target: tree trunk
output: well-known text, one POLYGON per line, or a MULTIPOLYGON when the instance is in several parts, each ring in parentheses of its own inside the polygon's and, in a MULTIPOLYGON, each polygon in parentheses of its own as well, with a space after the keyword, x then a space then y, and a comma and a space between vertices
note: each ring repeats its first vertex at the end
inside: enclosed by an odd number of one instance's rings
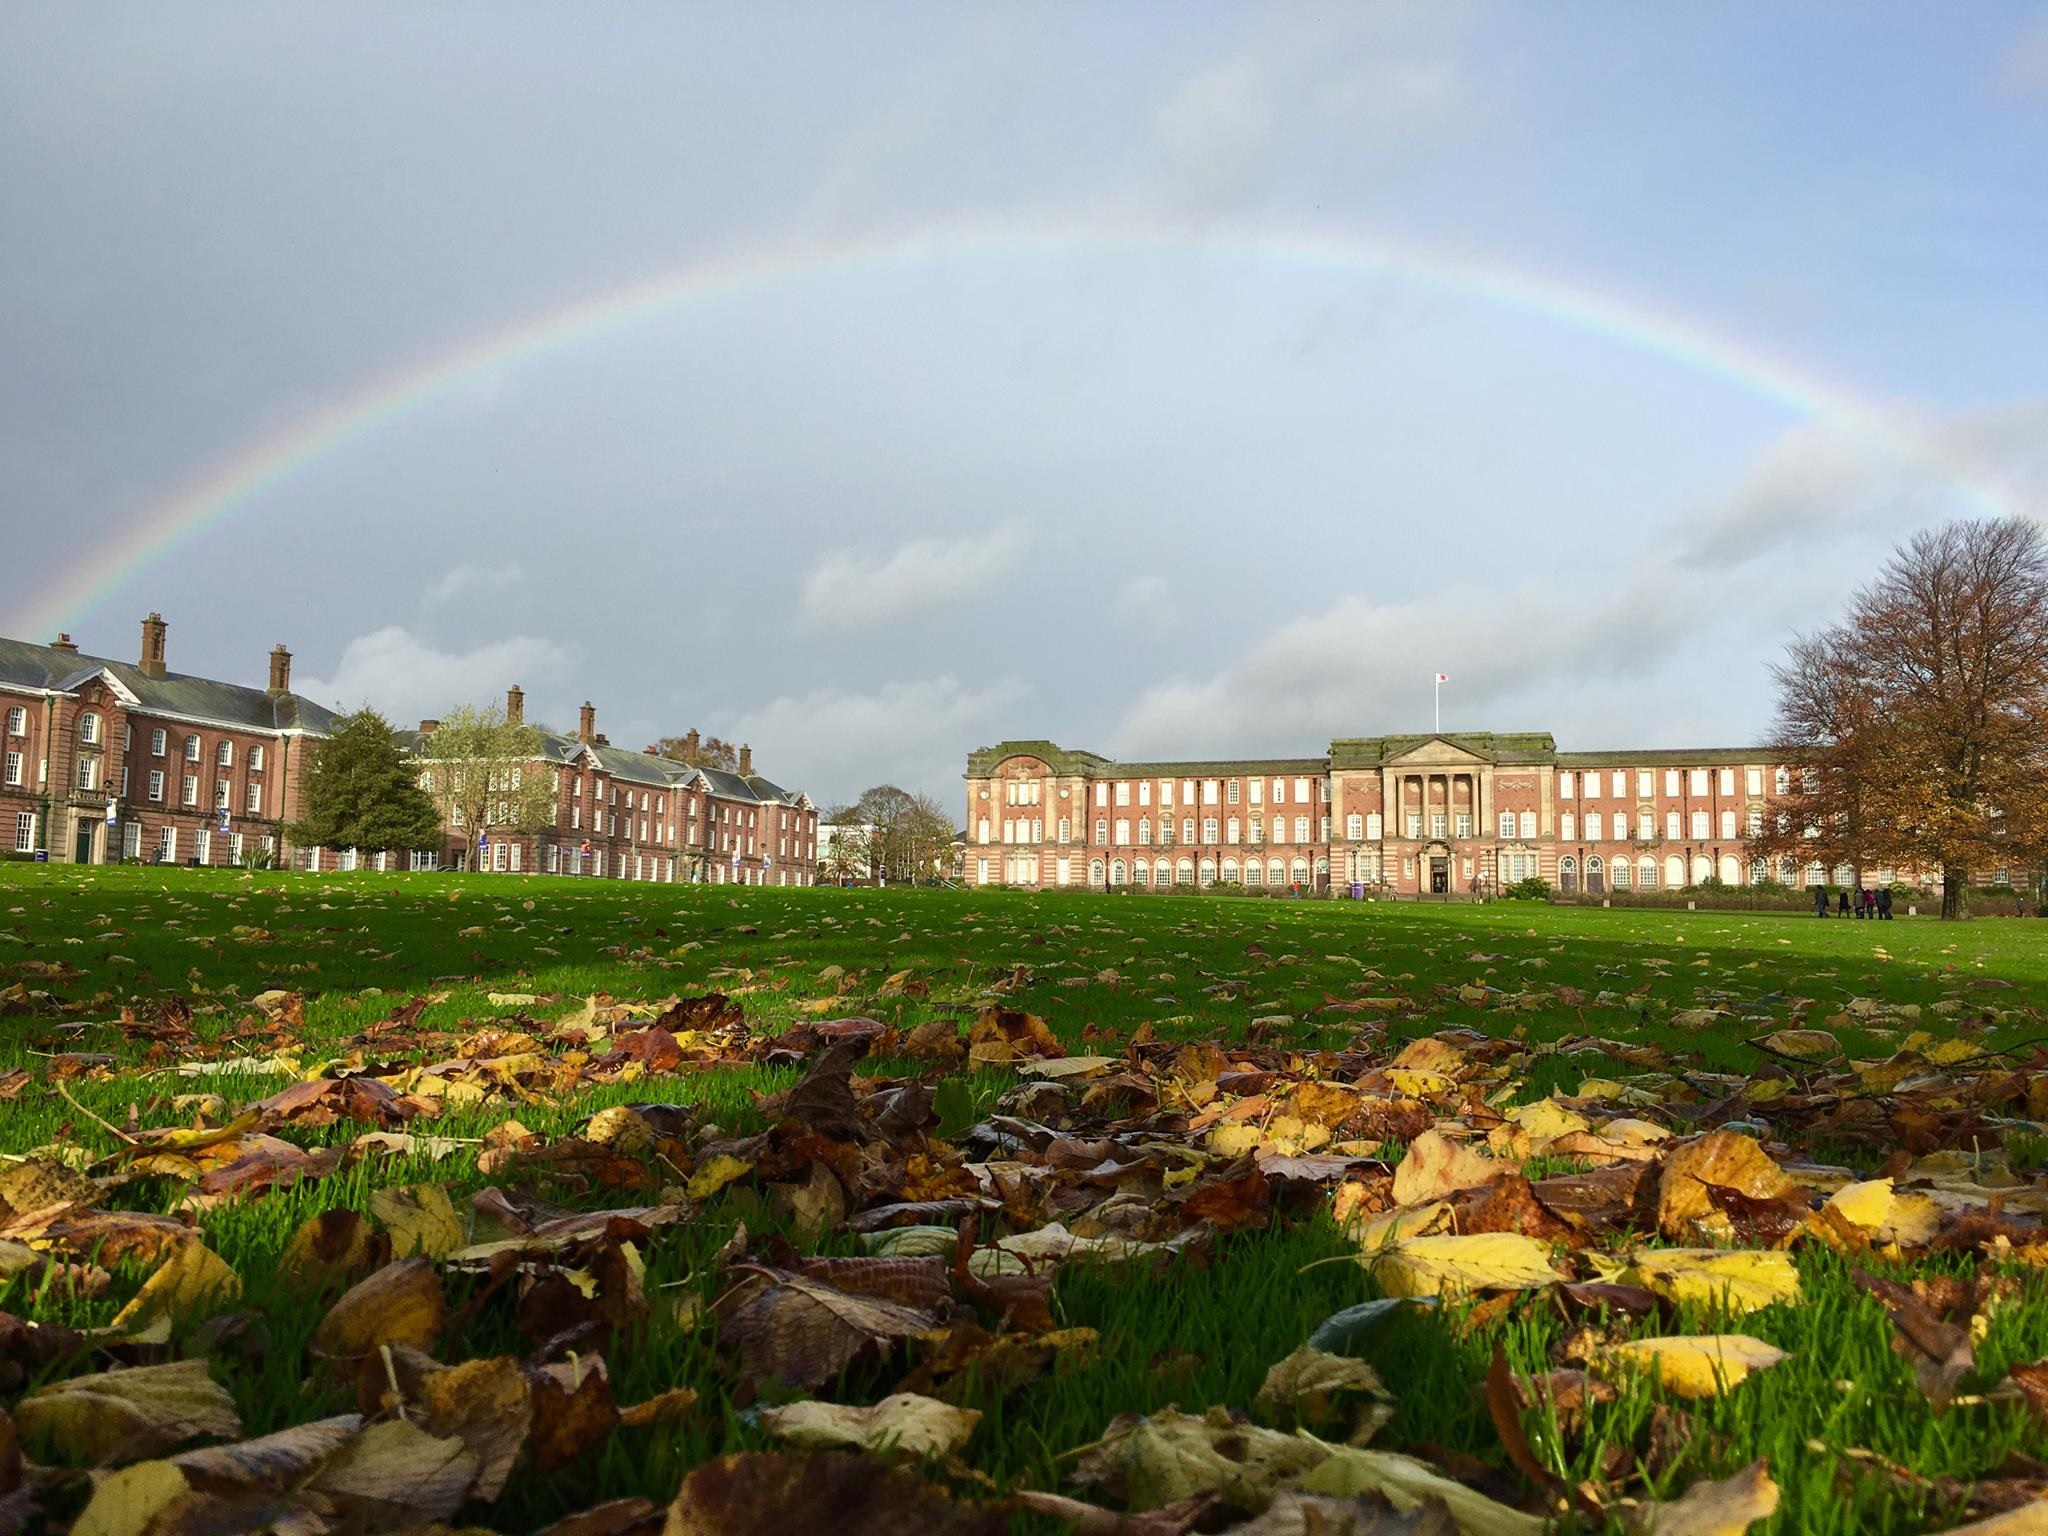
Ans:
POLYGON ((1964 893, 1967 876, 1965 871, 1953 866, 1944 866, 1941 911, 1941 917, 1945 920, 1960 919, 1964 914, 1964 893))

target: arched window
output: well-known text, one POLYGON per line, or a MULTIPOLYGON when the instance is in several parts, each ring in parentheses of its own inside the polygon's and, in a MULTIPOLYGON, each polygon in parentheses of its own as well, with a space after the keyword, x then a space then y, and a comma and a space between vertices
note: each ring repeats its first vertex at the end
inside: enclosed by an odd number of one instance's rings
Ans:
POLYGON ((1152 823, 1149 817, 1139 819, 1138 828, 1138 841, 1141 846, 1150 846, 1152 842, 1152 823))
POLYGON ((1647 854, 1640 857, 1637 868, 1638 888, 1645 890, 1655 890, 1658 886, 1657 863, 1653 857, 1647 854))
POLYGON ((1724 855, 1721 860, 1721 880, 1728 885, 1740 885, 1744 883, 1740 861, 1732 855, 1724 855))
POLYGON ((1177 884, 1190 885, 1194 882, 1195 874, 1193 860, 1184 857, 1178 861, 1175 871, 1175 880, 1177 884))
POLYGON ((101 718, 95 713, 88 711, 79 716, 79 740, 86 745, 99 745, 101 740, 101 718))
POLYGON ((1122 885, 1126 883, 1127 873, 1125 861, 1120 858, 1111 861, 1109 868, 1109 880, 1111 885, 1122 885))
POLYGON ((1559 860, 1558 873, 1560 889, 1566 892, 1576 891, 1578 887, 1578 874, 1576 857, 1567 854, 1559 860))
POLYGON ((1611 871, 1612 884, 1617 891, 1630 887, 1632 879, 1632 867, 1627 857, 1619 857, 1614 860, 1611 871))
POLYGON ((1314 873, 1318 886, 1327 884, 1329 873, 1329 865, 1327 857, 1319 856, 1314 860, 1314 873))
POLYGON ((1244 869, 1244 882, 1247 887, 1263 887, 1263 868, 1258 860, 1247 860, 1244 869))
POLYGON ((1576 838, 1576 816, 1572 811, 1561 812, 1559 824, 1559 837, 1567 842, 1576 838))
POLYGON ((1713 876, 1713 864, 1710 858, 1704 855, 1696 855, 1693 859, 1691 867, 1691 880, 1693 884, 1701 884, 1713 876))
POLYGON ((1102 860, 1096 859, 1090 861, 1089 870, 1090 885, 1102 885, 1104 876, 1104 865, 1102 860))
POLYGON ((1107 818, 1097 818, 1095 825, 1095 842, 1099 844, 1106 844, 1108 840, 1108 823, 1107 818))
POLYGON ((1285 866, 1282 860, 1276 858, 1268 861, 1267 872, 1269 886, 1278 887, 1286 884, 1285 866))
POLYGON ((1295 884, 1306 884, 1309 879, 1309 862, 1304 858, 1298 857, 1292 861, 1290 869, 1290 879, 1295 884))
POLYGON ((1227 883, 1238 883, 1240 879, 1240 867, 1238 861, 1234 858, 1226 858, 1222 863, 1220 872, 1222 880, 1227 883))
POLYGON ((1589 893, 1597 893, 1605 890, 1605 867, 1599 855, 1590 855, 1586 862, 1586 888, 1589 893))
POLYGON ((1197 878, 1199 886, 1206 887, 1214 883, 1216 875, 1216 861, 1208 856, 1199 860, 1197 878))
POLYGON ((1151 872, 1148 862, 1141 858, 1134 861, 1133 870, 1133 883, 1141 887, 1150 885, 1151 872))
POLYGON ((1676 889, 1685 883, 1685 871, 1683 859, 1678 854, 1672 854, 1666 859, 1663 873, 1666 885, 1676 889))
POLYGON ((1115 843, 1120 846, 1128 846, 1130 839, 1130 824, 1127 818, 1117 818, 1115 825, 1115 843))
POLYGON ((1057 823, 1057 834, 1058 840, 1062 845, 1071 842, 1072 819, 1068 817, 1060 817, 1057 823))

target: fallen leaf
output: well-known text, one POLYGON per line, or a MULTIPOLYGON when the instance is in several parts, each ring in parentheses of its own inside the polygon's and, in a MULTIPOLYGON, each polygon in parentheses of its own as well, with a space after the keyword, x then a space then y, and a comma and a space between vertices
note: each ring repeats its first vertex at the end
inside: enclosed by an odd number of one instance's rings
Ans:
POLYGON ((1361 1257, 1385 1293, 1398 1297, 1441 1296, 1458 1297, 1477 1291, 1538 1289, 1566 1279, 1551 1266, 1549 1245, 1516 1233, 1484 1233, 1480 1234, 1422 1236, 1398 1240, 1361 1257))
POLYGON ((1296 1483, 1302 1491, 1344 1497, 1373 1493, 1385 1497, 1397 1511, 1410 1511, 1433 1499, 1442 1502, 1463 1536, 1540 1536, 1550 1528, 1546 1520, 1508 1507, 1444 1476, 1420 1460, 1392 1453, 1347 1447, 1336 1449, 1296 1483))
POLYGON ((1743 1536, 1754 1522, 1767 1518, 1779 1508, 1779 1490, 1762 1458, 1726 1479, 1696 1481, 1676 1500, 1641 1504, 1632 1513, 1630 1527, 1641 1536, 1743 1536))
POLYGON ((1413 1139, 1394 1174, 1393 1197, 1397 1205, 1408 1207, 1445 1198, 1450 1194, 1488 1184, 1513 1166, 1488 1157, 1432 1128, 1413 1139))
POLYGON ((407 1344, 424 1349, 433 1343, 446 1323, 446 1299, 432 1263, 422 1257, 397 1260, 367 1277, 338 1298, 314 1334, 315 1347, 332 1356, 361 1356, 384 1344, 407 1344))
POLYGON ((233 1398, 211 1375, 205 1359, 102 1372, 53 1382, 25 1396, 14 1408, 14 1422, 26 1437, 46 1437, 61 1457, 99 1465, 138 1460, 201 1436, 231 1438, 241 1431, 233 1398))
POLYGON ((417 1254, 433 1260, 443 1259, 464 1247, 469 1239, 444 1187, 429 1184, 402 1188, 383 1188, 372 1191, 369 1209, 390 1235, 393 1256, 401 1258, 417 1254))
POLYGON ((663 1536, 844 1536, 1008 1536, 1011 1515, 1003 1507, 962 1505, 912 1470, 872 1457, 837 1451, 739 1453, 697 1466, 686 1478, 669 1510, 663 1536))
POLYGON ((1617 1277, 1624 1283, 1636 1283, 1669 1301, 1721 1307, 1733 1313, 1747 1313, 1773 1304, 1797 1302, 1801 1295, 1799 1276, 1790 1255, 1783 1250, 1665 1249, 1635 1249, 1617 1277))
POLYGON ((914 1393, 896 1393, 867 1408, 807 1400, 761 1411, 761 1422, 772 1434, 801 1446, 849 1446, 870 1451, 897 1450, 918 1458, 950 1455, 964 1447, 982 1414, 914 1393))
POLYGON ((110 1320, 109 1329, 122 1332, 141 1330, 160 1317, 179 1323, 236 1300, 242 1293, 241 1279, 229 1265, 203 1243, 193 1239, 173 1249, 168 1259, 148 1276, 135 1296, 110 1320))
POLYGON ((1746 1334, 1671 1336, 1630 1340, 1604 1346, 1595 1357, 1597 1362, 1615 1362, 1647 1372, 1654 1367, 1665 1387, 1683 1397, 1702 1398, 1720 1395, 1755 1371, 1773 1366, 1788 1357, 1785 1352, 1746 1334))

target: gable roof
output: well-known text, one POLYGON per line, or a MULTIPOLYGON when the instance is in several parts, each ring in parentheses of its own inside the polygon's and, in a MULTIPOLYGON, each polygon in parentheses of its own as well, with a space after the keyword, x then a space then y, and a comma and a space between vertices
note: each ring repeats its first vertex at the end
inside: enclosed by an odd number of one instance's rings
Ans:
POLYGON ((102 676, 134 711, 238 729, 327 735, 339 717, 335 712, 297 693, 271 694, 266 690, 178 673, 152 676, 136 665, 17 640, 0 638, 0 687, 73 695, 93 679, 102 676))

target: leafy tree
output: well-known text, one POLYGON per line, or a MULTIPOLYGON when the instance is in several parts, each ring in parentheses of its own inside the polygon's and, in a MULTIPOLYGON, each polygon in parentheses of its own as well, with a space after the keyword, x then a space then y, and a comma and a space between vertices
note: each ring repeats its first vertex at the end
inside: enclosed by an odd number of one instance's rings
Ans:
POLYGON ((690 766, 736 772, 738 768, 738 746, 715 736, 705 736, 695 729, 682 736, 667 736, 659 739, 645 749, 648 754, 661 756, 690 766))
POLYGON ((1942 917, 1961 917, 1971 869, 2027 868, 2048 857, 2048 544, 2039 526, 2012 518, 1958 522, 1918 535, 1895 552, 1874 582, 1857 593, 1848 616, 1838 625, 1795 641, 1775 674, 1779 689, 1777 749, 1806 794, 1751 841, 1757 854, 1810 862, 1903 865, 1942 871, 1942 917))
POLYGON ((416 782, 416 770, 385 719, 366 707, 344 718, 333 735, 313 746, 301 784, 302 819, 289 825, 287 834, 299 845, 384 851, 438 847, 442 838, 442 818, 435 804, 416 782))
POLYGON ((421 755, 425 760, 421 783, 439 809, 442 818, 473 841, 479 830, 509 833, 531 832, 554 822, 557 812, 556 774, 541 760, 542 736, 535 726, 507 721, 500 706, 482 707, 463 706, 444 715, 438 728, 422 743, 421 755))

